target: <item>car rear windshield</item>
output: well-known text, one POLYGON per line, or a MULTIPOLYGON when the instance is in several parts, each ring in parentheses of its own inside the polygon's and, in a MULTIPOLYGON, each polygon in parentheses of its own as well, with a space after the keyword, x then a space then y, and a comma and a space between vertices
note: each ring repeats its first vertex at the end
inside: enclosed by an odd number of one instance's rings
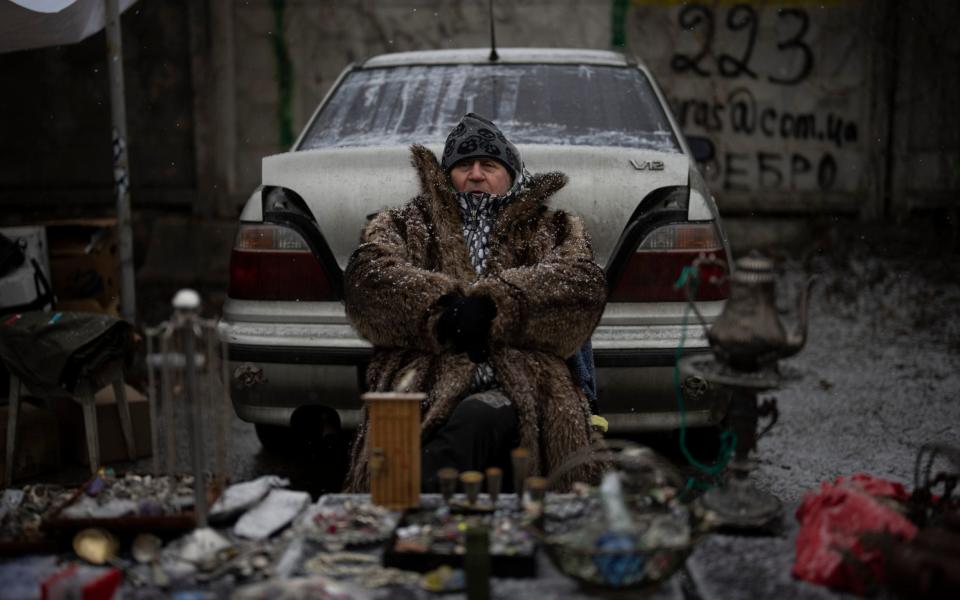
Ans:
POLYGON ((680 151, 665 114, 645 74, 636 68, 586 65, 501 64, 497 65, 424 65, 356 70, 347 75, 310 127, 298 149, 426 143, 441 143, 463 114, 472 111, 492 119, 514 143, 632 147, 673 152, 680 151))

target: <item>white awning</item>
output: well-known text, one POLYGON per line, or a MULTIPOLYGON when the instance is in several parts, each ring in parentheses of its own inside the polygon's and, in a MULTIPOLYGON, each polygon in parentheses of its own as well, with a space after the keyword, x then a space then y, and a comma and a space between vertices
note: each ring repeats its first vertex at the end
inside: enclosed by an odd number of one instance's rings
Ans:
MULTIPOLYGON (((105 0, 0 0, 0 53, 74 43, 79 42, 103 29, 105 25, 105 0)), ((119 9, 122 13, 137 0, 119 0, 119 9)))

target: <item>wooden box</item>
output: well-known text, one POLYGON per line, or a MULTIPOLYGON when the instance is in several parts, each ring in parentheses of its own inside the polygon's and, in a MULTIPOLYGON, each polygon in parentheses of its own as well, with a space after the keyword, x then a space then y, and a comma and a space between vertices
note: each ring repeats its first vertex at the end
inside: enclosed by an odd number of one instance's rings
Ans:
POLYGON ((420 469, 421 451, 420 405, 426 394, 418 393, 394 393, 370 392, 363 395, 369 419, 368 444, 368 465, 372 503, 398 510, 419 506, 421 479, 420 469))
POLYGON ((115 219, 75 219, 46 223, 49 247, 52 284, 59 301, 58 308, 64 310, 116 314, 119 302, 121 281, 118 234, 115 219))

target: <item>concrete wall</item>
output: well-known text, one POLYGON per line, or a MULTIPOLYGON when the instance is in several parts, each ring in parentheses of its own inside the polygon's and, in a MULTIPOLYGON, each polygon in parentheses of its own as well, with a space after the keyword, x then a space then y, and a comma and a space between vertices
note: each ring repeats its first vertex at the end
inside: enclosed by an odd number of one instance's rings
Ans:
MULTIPOLYGON (((66 215, 112 214, 114 206, 110 114, 105 35, 101 33, 75 45, 0 54, 0 73, 5 81, 0 100, 0 202, 4 207, 4 222, 25 221, 66 215)), ((133 207, 191 207, 195 201, 196 182, 189 38, 182 34, 188 30, 186 0, 142 0, 124 14, 122 20, 133 207)))
POLYGON ((956 33, 960 20, 960 2, 945 2, 938 0, 918 0, 909 3, 909 9, 891 26, 889 38, 878 48, 888 55, 892 53, 895 70, 891 119, 892 127, 889 147, 890 159, 891 202, 888 208, 893 216, 902 216, 912 210, 937 207, 950 207, 955 222, 960 215, 960 130, 956 117, 960 94, 960 36, 956 33))
MULTIPOLYGON (((225 83, 234 106, 225 111, 236 114, 235 149, 231 191, 249 190, 259 183, 259 158, 282 149, 282 86, 277 73, 284 52, 292 67, 291 96, 288 109, 295 134, 303 127, 330 86, 346 65, 386 52, 426 49, 487 46, 489 42, 488 3, 476 0, 376 0, 330 1, 288 0, 282 13, 283 51, 278 50, 272 33, 277 30, 278 13, 270 0, 253 0, 243 3, 223 2, 226 21, 215 21, 213 27, 233 30, 229 36, 238 41, 232 59, 232 81, 225 83)), ((608 48, 610 41, 610 3, 606 1, 561 0, 522 0, 497 3, 495 14, 499 46, 562 46, 608 48)))
POLYGON ((726 212, 876 211, 871 202, 881 190, 875 185, 883 176, 882 152, 887 113, 882 74, 884 54, 876 53, 882 20, 878 2, 757 2, 746 4, 727 2, 696 3, 637 1, 630 12, 626 29, 628 48, 644 59, 659 78, 684 132, 707 137, 712 143, 714 154, 704 165, 704 173, 726 212))
MULTIPOLYGON (((958 95, 956 78, 940 76, 934 56, 957 51, 956 35, 929 35, 929 25, 956 22, 956 3, 922 2, 923 10, 913 10, 893 0, 767 1, 740 3, 722 0, 698 3, 663 0, 528 0, 495 4, 498 44, 506 45, 609 48, 618 42, 649 65, 658 78, 685 133, 710 139, 714 156, 701 166, 727 214, 853 214, 872 219, 904 213, 914 207, 957 206, 957 200, 945 191, 957 189, 957 128, 943 128, 930 115, 947 114, 958 95), (905 102, 904 94, 924 101, 905 102)), ((344 65, 383 52, 431 48, 482 46, 488 43, 487 3, 474 0, 358 0, 343 2, 290 0, 282 11, 284 50, 292 68, 287 112, 293 131, 299 131, 344 65)), ((224 2, 223 20, 212 26, 231 30, 236 43, 231 97, 237 122, 231 191, 239 194, 257 185, 259 157, 280 150, 284 136, 278 110, 283 92, 277 76, 281 57, 273 38, 279 12, 269 0, 241 3, 224 2)))
MULTIPOLYGON (((951 115, 960 96, 953 66, 960 55, 960 37, 954 34, 960 3, 925 0, 907 3, 895 0, 731 1, 684 2, 665 0, 499 0, 495 5, 498 45, 609 48, 618 43, 647 62, 660 81, 685 132, 709 138, 715 153, 703 168, 725 212, 738 215, 851 214, 871 218, 899 216, 917 208, 960 208, 960 132, 951 115)), ((489 34, 486 0, 141 0, 123 18, 134 210, 149 208, 231 218, 260 179, 260 158, 286 148, 345 65, 385 51, 486 46, 489 34)), ((73 46, 0 55, 0 74, 16 84, 0 97, 0 203, 11 206, 6 222, 46 209, 84 211, 88 204, 107 214, 112 210, 109 125, 103 34, 73 46)))

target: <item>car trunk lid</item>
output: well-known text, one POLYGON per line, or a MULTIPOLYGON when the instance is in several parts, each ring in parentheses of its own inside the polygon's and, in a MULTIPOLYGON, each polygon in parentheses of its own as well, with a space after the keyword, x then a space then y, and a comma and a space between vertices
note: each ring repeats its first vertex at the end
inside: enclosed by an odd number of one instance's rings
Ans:
MULTIPOLYGON (((401 205, 419 193, 419 183, 410 161, 410 149, 404 146, 389 146, 309 150, 269 156, 263 160, 263 185, 284 187, 302 198, 312 215, 319 233, 331 250, 341 271, 358 244, 361 232, 369 218, 383 209, 401 205)), ((562 171, 569 177, 569 184, 551 199, 550 206, 571 211, 583 217, 593 242, 595 259, 601 266, 606 266, 627 223, 643 199, 656 190, 667 187, 688 185, 689 159, 681 153, 613 147, 521 145, 520 149, 529 172, 562 171)), ((430 145, 431 150, 439 153, 440 145, 430 145)))

